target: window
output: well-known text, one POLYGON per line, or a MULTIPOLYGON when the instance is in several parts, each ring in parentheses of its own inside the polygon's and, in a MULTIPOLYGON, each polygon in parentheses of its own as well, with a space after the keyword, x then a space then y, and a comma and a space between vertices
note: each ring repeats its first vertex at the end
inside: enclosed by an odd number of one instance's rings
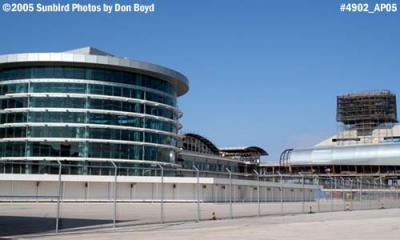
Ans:
POLYGON ((104 81, 115 82, 134 85, 141 86, 158 90, 168 93, 174 96, 176 95, 174 87, 169 83, 163 80, 137 73, 133 73, 115 70, 91 68, 75 67, 69 67, 49 66, 47 67, 29 67, 9 69, 0 71, 0 81, 22 79, 49 78, 83 79, 104 81))

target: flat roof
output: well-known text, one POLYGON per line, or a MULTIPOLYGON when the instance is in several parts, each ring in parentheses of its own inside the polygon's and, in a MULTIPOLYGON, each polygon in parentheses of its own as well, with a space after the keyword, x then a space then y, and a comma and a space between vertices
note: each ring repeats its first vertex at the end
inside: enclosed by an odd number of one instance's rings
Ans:
POLYGON ((4 68, 25 66, 27 64, 39 66, 44 66, 48 64, 60 64, 74 66, 89 66, 113 69, 124 71, 140 73, 152 76, 168 82, 175 88, 178 96, 184 95, 189 89, 189 80, 182 74, 169 68, 154 64, 115 56, 101 50, 91 47, 86 47, 62 52, 36 53, 24 53, 16 54, 0 55, 0 69, 4 68))

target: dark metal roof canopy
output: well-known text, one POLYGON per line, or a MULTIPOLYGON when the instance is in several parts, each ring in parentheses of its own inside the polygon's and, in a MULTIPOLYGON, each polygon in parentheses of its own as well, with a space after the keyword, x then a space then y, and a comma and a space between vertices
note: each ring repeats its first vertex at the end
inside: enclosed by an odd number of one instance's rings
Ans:
POLYGON ((185 136, 192 137, 196 139, 197 139, 202 142, 215 154, 219 154, 219 150, 211 141, 204 137, 200 135, 192 133, 187 133, 183 135, 185 136))
POLYGON ((228 148, 224 148, 220 149, 221 154, 230 155, 254 155, 267 156, 269 155, 265 150, 260 147, 254 146, 248 146, 250 147, 246 147, 228 148))
POLYGON ((243 156, 253 156, 251 157, 258 156, 256 157, 263 156, 268 156, 269 154, 263 149, 257 146, 240 147, 226 148, 218 149, 218 147, 209 140, 206 138, 198 134, 192 133, 187 133, 182 135, 185 137, 191 137, 198 140, 206 145, 210 150, 213 154, 220 155, 228 157, 243 156))

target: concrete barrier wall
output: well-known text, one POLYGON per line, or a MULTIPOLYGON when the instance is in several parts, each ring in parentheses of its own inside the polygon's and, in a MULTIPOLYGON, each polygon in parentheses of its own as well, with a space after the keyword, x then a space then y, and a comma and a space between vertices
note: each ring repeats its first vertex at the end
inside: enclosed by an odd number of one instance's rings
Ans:
MULTIPOLYGON (((14 174, 13 176, 2 174, 0 177, 0 201, 18 200, 31 201, 43 201, 56 200, 58 195, 58 176, 49 177, 40 175, 32 176, 14 174)), ((113 179, 108 176, 76 176, 76 178, 69 175, 62 177, 62 199, 65 201, 112 201, 114 197, 114 184, 113 179)), ((117 199, 120 201, 159 201, 161 198, 161 179, 158 177, 125 177, 120 179, 117 184, 117 199)), ((164 177, 164 201, 196 201, 197 197, 197 179, 182 177, 164 177)), ((199 190, 200 196, 200 200, 206 202, 229 202, 230 196, 230 187, 229 183, 226 179, 200 178, 199 190)), ((234 202, 256 202, 258 199, 258 181, 234 180, 232 187, 232 198, 234 202)), ((302 185, 290 184, 284 184, 283 201, 302 201, 303 198, 308 201, 314 198, 313 190, 316 186, 305 186, 305 192, 303 197, 303 192, 302 185)), ((271 182, 262 182, 260 185, 260 201, 280 201, 281 194, 279 183, 271 182)))

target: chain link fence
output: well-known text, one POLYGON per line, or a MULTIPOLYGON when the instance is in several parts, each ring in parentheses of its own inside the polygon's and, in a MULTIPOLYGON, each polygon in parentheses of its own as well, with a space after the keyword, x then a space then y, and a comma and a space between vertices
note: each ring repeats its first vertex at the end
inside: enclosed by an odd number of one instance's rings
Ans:
POLYGON ((52 165, 52 174, 27 174, 23 172, 5 172, 0 175, 1 202, 0 207, 0 225, 4 226, 0 231, 0 236, 80 230, 84 229, 111 228, 144 224, 227 219, 242 217, 316 213, 320 212, 347 211, 371 209, 394 208, 400 207, 399 191, 396 185, 385 183, 383 179, 366 176, 351 177, 296 175, 260 175, 255 171, 248 174, 236 174, 227 169, 221 173, 205 172, 197 170, 167 169, 161 165, 144 168, 135 168, 121 167, 114 163, 110 166, 92 166, 87 171, 91 175, 74 175, 64 171, 65 164, 60 163, 52 165))

